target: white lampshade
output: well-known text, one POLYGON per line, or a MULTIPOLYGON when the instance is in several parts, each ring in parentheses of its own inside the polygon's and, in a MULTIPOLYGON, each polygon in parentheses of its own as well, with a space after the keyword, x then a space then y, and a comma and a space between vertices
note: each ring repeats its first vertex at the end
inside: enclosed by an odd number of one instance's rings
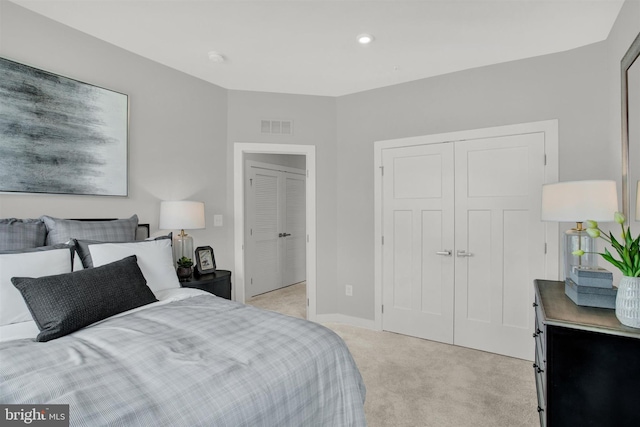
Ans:
POLYGON ((161 201, 160 210, 159 229, 201 229, 205 228, 205 208, 203 202, 189 201, 161 201))
POLYGON ((572 222, 583 222, 590 220, 601 222, 610 222, 614 220, 614 215, 618 210, 618 201, 615 181, 610 180, 570 181, 543 185, 542 192, 542 221, 572 222))

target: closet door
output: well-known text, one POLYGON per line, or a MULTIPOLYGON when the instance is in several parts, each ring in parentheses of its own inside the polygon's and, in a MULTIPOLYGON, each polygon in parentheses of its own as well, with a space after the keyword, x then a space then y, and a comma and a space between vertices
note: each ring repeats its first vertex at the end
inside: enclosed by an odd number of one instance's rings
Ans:
POLYGON ((286 235, 283 237, 284 247, 283 286, 291 285, 306 280, 306 196, 305 191, 306 187, 305 176, 288 173, 284 173, 284 180, 285 203, 284 212, 284 225, 282 229, 286 235))
POLYGON ((303 170, 281 167, 285 170, 270 169, 280 166, 251 162, 247 166, 248 189, 246 193, 246 250, 245 254, 247 277, 246 295, 249 297, 268 292, 306 280, 306 178, 303 170))
POLYGON ((456 269, 454 344, 530 360, 534 352, 534 342, 531 338, 534 322, 531 306, 533 299, 533 280, 545 270, 544 250, 545 244, 545 226, 540 220, 541 187, 544 182, 544 132, 455 142, 456 269))
POLYGON ((383 329, 408 335, 449 343, 453 342, 454 259, 452 255, 454 240, 454 203, 453 144, 433 144, 383 150, 383 237, 383 329))
POLYGON ((282 175, 279 171, 250 167, 249 182, 250 188, 247 194, 247 217, 249 226, 247 244, 247 265, 250 271, 246 292, 248 297, 253 296, 274 290, 282 286, 282 264, 283 242, 279 235, 281 228, 282 217, 280 205, 282 204, 282 175))

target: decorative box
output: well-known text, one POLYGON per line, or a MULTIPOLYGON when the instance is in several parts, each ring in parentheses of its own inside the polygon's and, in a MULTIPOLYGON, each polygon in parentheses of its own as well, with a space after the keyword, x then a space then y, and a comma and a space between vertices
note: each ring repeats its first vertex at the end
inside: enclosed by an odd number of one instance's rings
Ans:
POLYGON ((615 305, 617 292, 617 288, 611 288, 611 289, 589 286, 585 286, 577 285, 574 281, 569 278, 567 278, 565 282, 565 294, 576 304, 580 306, 596 307, 599 308, 615 309, 615 305))
POLYGON ((570 270, 569 278, 576 284, 579 286, 613 289, 613 274, 609 271, 603 268, 597 267, 585 267, 573 266, 570 270))

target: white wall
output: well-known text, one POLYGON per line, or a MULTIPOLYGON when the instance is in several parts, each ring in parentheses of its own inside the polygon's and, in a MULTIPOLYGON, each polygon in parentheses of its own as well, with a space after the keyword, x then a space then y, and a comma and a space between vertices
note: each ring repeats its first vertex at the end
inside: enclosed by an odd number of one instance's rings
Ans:
POLYGON ((226 141, 227 91, 221 88, 146 59, 31 12, 4 0, 0 5, 0 55, 9 59, 129 95, 130 107, 129 176, 129 197, 103 197, 56 195, 0 194, 0 217, 36 217, 45 214, 61 217, 127 217, 136 212, 141 222, 150 223, 152 233, 157 233, 160 200, 194 199, 205 202, 208 228, 191 232, 197 245, 209 245, 214 248, 220 268, 233 268, 233 259, 226 230, 230 221, 222 228, 213 228, 213 213, 229 214, 226 198, 227 184, 226 141))

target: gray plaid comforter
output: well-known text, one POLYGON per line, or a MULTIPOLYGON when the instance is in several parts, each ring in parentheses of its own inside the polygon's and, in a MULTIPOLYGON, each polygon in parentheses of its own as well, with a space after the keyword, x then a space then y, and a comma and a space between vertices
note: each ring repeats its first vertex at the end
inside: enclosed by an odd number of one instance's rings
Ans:
POLYGON ((342 339, 321 325, 206 295, 202 295, 149 308, 105 321, 47 343, 39 343, 24 339, 0 343, 0 403, 70 404, 70 425, 75 426, 252 426, 365 426, 364 408, 365 388, 360 374, 342 339))

